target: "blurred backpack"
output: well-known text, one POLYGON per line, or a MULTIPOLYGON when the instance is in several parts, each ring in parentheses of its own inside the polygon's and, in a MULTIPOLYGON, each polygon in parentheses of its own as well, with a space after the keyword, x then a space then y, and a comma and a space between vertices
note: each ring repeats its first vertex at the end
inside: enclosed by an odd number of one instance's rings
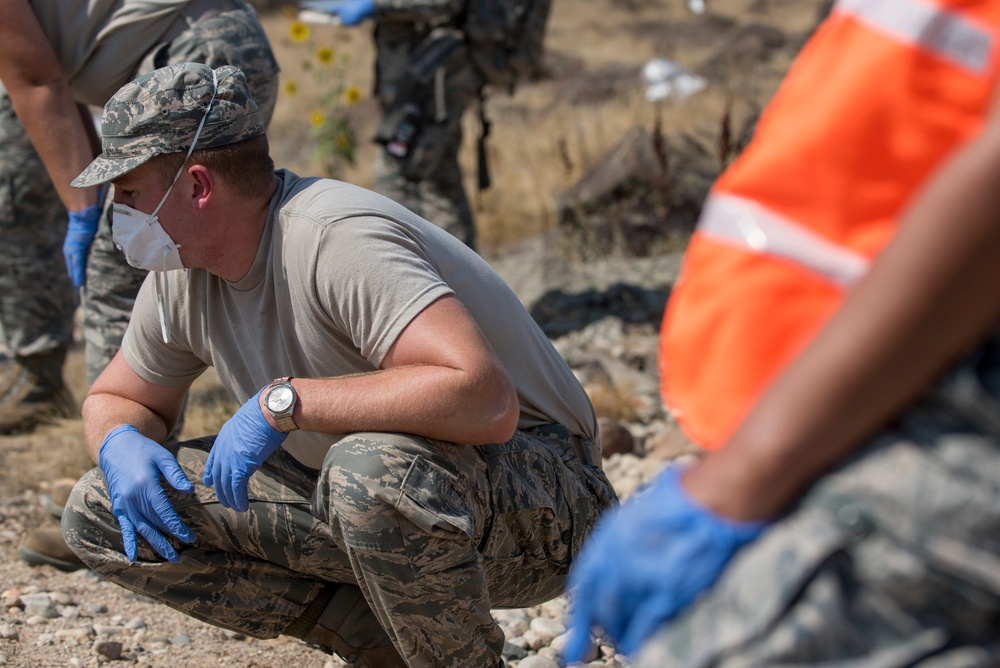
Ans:
POLYGON ((517 82, 531 78, 538 74, 541 68, 544 37, 552 0, 467 0, 462 28, 466 36, 471 61, 484 78, 486 84, 506 88, 511 91, 517 82))

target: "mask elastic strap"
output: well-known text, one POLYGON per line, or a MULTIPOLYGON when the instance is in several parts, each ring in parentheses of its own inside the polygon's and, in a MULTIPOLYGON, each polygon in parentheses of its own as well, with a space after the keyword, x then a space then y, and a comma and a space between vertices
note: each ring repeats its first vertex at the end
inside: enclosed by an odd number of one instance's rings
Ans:
POLYGON ((161 333, 165 344, 170 344, 170 322, 169 299, 169 285, 165 275, 167 259, 170 249, 164 249, 163 256, 163 271, 154 272, 154 286, 156 294, 159 317, 161 328, 161 333))

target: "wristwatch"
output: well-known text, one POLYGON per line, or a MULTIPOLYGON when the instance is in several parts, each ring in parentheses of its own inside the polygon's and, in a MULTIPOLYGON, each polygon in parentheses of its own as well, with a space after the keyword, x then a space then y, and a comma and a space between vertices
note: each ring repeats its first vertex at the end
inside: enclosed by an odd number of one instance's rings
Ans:
POLYGON ((291 377, 284 377, 273 380, 266 390, 264 398, 264 406, 277 423, 279 431, 288 433, 299 429, 293 419, 292 415, 297 403, 297 395, 290 383, 291 377))

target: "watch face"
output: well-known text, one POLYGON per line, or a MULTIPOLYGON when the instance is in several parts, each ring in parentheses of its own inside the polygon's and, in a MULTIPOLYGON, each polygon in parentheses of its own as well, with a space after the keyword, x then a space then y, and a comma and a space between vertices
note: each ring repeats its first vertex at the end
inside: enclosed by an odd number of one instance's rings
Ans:
POLYGON ((277 386, 269 391, 266 397, 266 404, 269 410, 273 412, 278 413, 285 411, 292 405, 294 397, 292 389, 287 386, 277 386))

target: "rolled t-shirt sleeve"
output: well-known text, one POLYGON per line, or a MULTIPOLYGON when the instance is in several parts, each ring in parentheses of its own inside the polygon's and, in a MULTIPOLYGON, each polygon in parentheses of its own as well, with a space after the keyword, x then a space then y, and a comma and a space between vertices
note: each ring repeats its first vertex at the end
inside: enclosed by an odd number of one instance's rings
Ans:
POLYGON ((319 299, 338 328, 345 332, 364 357, 376 367, 380 367, 382 361, 400 334, 417 315, 433 302, 454 292, 441 276, 422 244, 402 226, 388 219, 371 214, 344 219, 326 228, 316 251, 316 288, 319 299))

